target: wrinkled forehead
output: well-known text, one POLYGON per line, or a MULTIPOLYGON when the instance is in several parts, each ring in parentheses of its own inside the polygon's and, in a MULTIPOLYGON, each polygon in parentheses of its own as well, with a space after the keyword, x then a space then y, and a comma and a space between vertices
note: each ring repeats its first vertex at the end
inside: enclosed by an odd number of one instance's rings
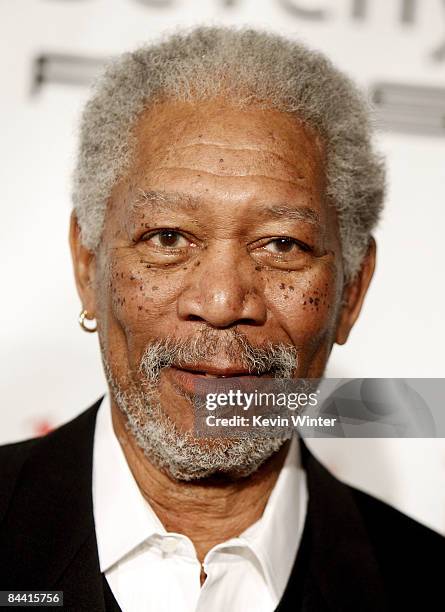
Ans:
MULTIPOLYGON (((290 175, 302 166, 308 180, 319 180, 319 175, 324 173, 325 149, 322 139, 315 131, 292 114, 256 106, 241 108, 229 105, 221 100, 194 102, 165 101, 154 105, 141 114, 133 128, 133 137, 135 141, 132 169, 133 173, 139 173, 147 168, 147 164, 158 164, 179 155, 186 149, 207 148, 206 155, 213 149, 221 149, 225 154, 224 162, 229 165, 231 158, 237 164, 250 161, 251 165, 260 165, 262 160, 272 171, 274 167, 282 174, 286 165, 290 175)), ((218 166, 218 170, 224 174, 224 168, 228 172, 231 168, 218 166)))

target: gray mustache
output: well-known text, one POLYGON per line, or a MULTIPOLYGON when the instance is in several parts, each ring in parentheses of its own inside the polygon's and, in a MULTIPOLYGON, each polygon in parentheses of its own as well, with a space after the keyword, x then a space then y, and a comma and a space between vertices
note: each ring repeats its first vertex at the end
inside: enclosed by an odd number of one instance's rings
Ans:
POLYGON ((180 367, 193 366, 200 363, 209 361, 216 356, 223 356, 233 363, 246 369, 252 374, 260 375, 268 373, 277 378, 291 378, 298 364, 298 350, 292 345, 267 343, 261 346, 254 346, 250 343, 245 334, 236 329, 218 331, 212 329, 204 328, 191 338, 180 340, 170 337, 157 340, 147 345, 140 361, 140 372, 149 382, 154 383, 158 381, 162 369, 174 365, 180 367))

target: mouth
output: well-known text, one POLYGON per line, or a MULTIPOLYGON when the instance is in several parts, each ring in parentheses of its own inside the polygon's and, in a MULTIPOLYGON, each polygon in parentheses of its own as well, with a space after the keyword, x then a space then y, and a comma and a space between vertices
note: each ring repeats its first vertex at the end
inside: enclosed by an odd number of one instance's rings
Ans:
POLYGON ((261 378, 271 378, 271 373, 253 373, 247 369, 238 367, 220 367, 201 364, 184 367, 172 366, 166 369, 166 373, 173 383, 183 391, 190 393, 196 393, 200 386, 202 386, 203 381, 209 381, 213 379, 219 379, 242 378, 244 382, 261 378))

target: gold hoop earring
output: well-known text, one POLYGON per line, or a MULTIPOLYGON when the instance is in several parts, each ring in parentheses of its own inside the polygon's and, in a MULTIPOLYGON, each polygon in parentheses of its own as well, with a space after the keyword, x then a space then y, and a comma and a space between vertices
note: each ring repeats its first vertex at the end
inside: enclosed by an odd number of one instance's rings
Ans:
POLYGON ((85 310, 82 310, 79 316, 78 321, 81 327, 85 332, 92 333, 96 332, 97 328, 97 324, 94 325, 94 327, 88 327, 85 322, 87 320, 94 320, 94 318, 88 316, 88 311, 84 309, 85 310))

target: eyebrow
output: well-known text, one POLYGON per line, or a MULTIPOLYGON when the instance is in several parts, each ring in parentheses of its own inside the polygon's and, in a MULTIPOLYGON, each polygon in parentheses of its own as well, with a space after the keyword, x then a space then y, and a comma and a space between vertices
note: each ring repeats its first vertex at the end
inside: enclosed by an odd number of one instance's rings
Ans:
POLYGON ((147 210, 147 207, 150 211, 155 212, 180 208, 192 211, 196 211, 200 204, 200 200, 185 193, 177 192, 149 191, 140 189, 138 195, 130 206, 131 212, 136 212, 140 209, 147 210))
POLYGON ((301 206, 297 206, 284 203, 277 205, 267 205, 258 210, 256 214, 260 217, 264 218, 281 219, 288 219, 308 222, 315 225, 320 225, 320 217, 317 211, 312 208, 301 206))
MULTIPOLYGON (((140 189, 138 195, 131 205, 132 212, 136 212, 140 209, 147 210, 148 207, 151 212, 156 212, 180 208, 192 212, 196 211, 202 203, 201 198, 191 196, 190 194, 180 192, 148 191, 140 189)), ((290 205, 286 203, 275 205, 271 205, 265 204, 254 212, 258 218, 265 219, 287 219, 307 222, 316 225, 320 225, 320 217, 317 211, 310 207, 290 205)))

